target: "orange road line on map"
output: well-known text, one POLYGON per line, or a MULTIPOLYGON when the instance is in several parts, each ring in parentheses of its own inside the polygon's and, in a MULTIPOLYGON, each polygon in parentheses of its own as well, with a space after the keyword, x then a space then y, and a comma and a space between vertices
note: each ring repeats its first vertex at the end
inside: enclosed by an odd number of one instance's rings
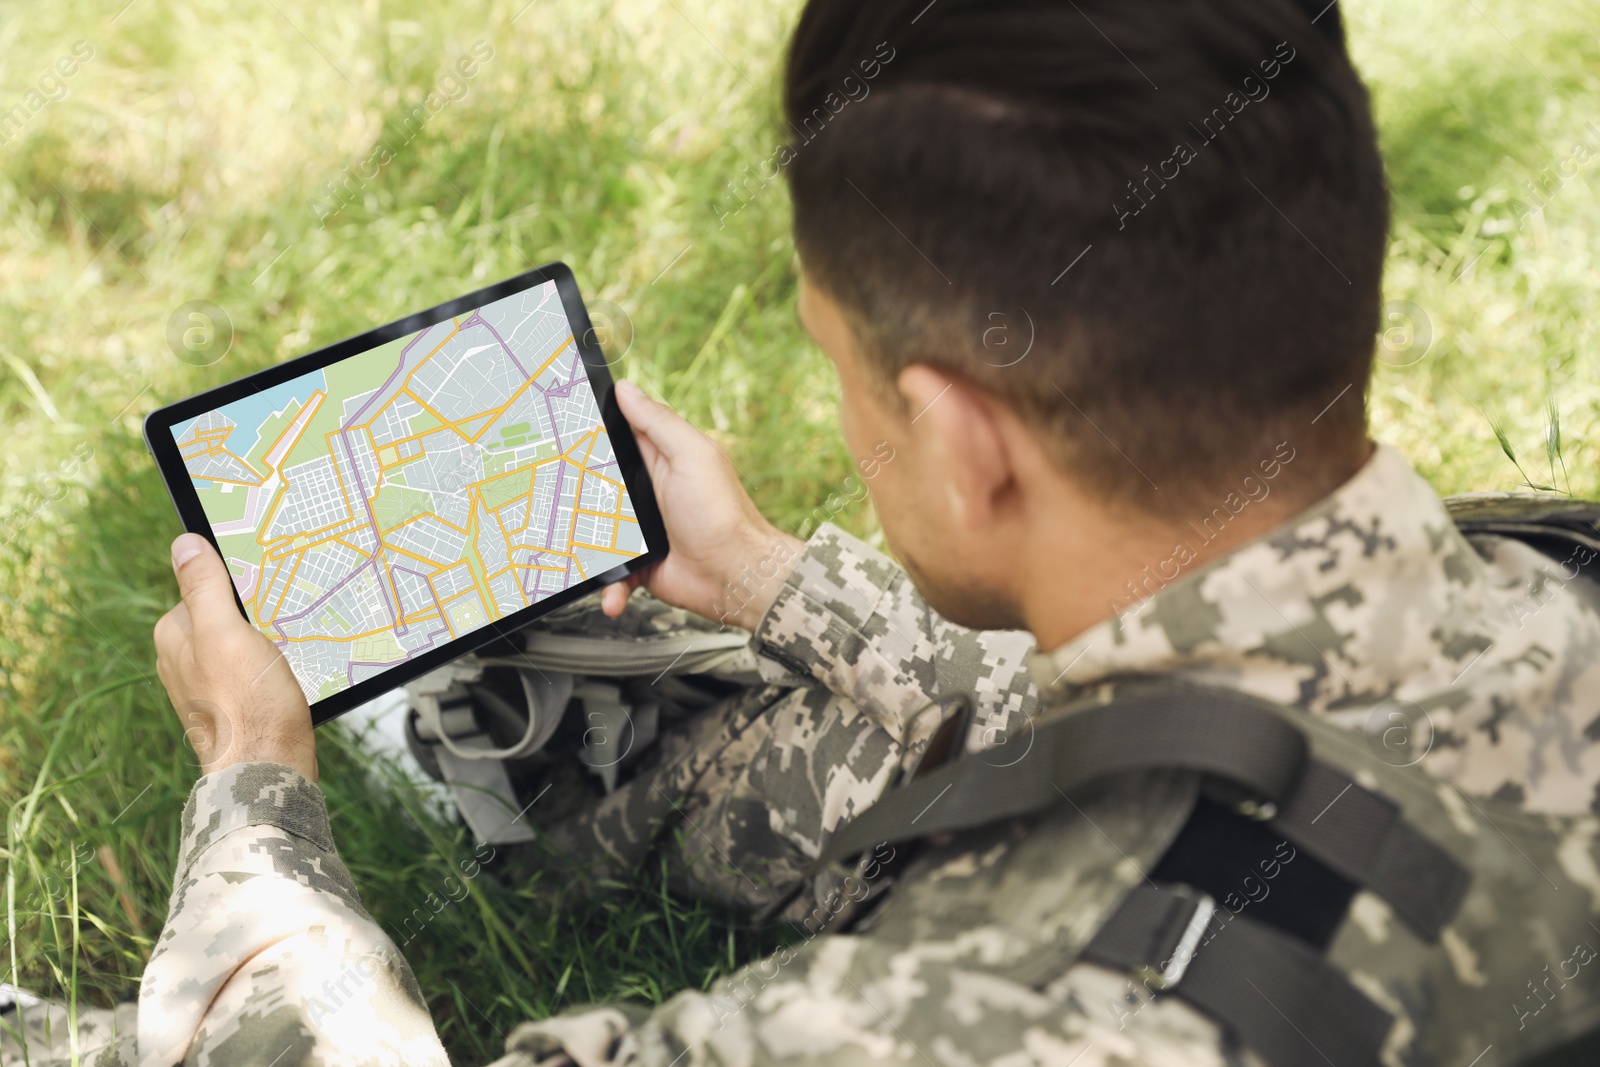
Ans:
POLYGON ((385 544, 386 551, 394 552, 430 566, 434 569, 433 573, 441 573, 455 565, 454 563, 446 564, 438 560, 428 558, 406 549, 392 544, 385 544))
MULTIPOLYGON (((387 442, 383 447, 394 447, 398 450, 399 446, 412 441, 416 441, 433 433, 439 432, 440 427, 433 428, 387 442)), ((399 458, 398 462, 403 463, 419 457, 423 453, 419 453, 415 456, 399 458)), ((370 419, 369 423, 361 424, 363 428, 370 426, 370 419)))
MULTIPOLYGON (((471 535, 469 530, 458 526, 444 519, 436 513, 430 511, 428 514, 441 524, 466 536, 470 537, 471 535)), ((473 495, 469 490, 469 508, 471 508, 473 500, 473 495)))
POLYGON ((305 557, 303 550, 294 557, 293 567, 283 586, 283 592, 278 596, 276 604, 273 608, 271 617, 265 620, 269 623, 273 622, 280 611, 294 580, 298 570, 305 557))
MULTIPOLYGON (((359 545, 345 539, 348 533, 352 533, 355 531, 349 531, 346 533, 342 533, 331 539, 354 550, 364 559, 370 559, 375 555, 375 551, 370 551, 359 545)), ((317 542, 320 544, 325 542, 317 542)))
POLYGON ((530 374, 528 378, 530 382, 538 378, 574 341, 574 337, 570 333, 564 342, 553 352, 538 369, 530 374))
POLYGON ((278 480, 280 484, 275 492, 273 499, 263 514, 262 520, 258 527, 255 539, 257 544, 265 548, 269 545, 278 542, 283 537, 275 538, 271 541, 263 541, 262 537, 270 526, 275 515, 288 488, 288 480, 282 477, 280 472, 278 480))
POLYGON ((576 539, 576 522, 579 512, 576 506, 576 501, 581 497, 582 487, 582 475, 580 471, 578 484, 573 494, 574 506, 571 514, 569 528, 566 540, 570 546, 576 539))
MULTIPOLYGON (((504 524, 498 513, 498 508, 490 513, 494 518, 502 539, 504 543, 508 546, 508 559, 509 557, 509 546, 511 538, 505 529, 504 524)), ((507 503, 514 503, 514 500, 507 503)))
MULTIPOLYGON (((587 431, 582 435, 555 458, 564 459, 572 462, 572 453, 581 445, 588 441, 592 449, 593 442, 591 439, 594 435, 595 431, 592 429, 587 431)), ((585 454, 587 457, 587 450, 585 454)))
POLYGON ((434 586, 432 576, 424 576, 429 587, 436 605, 440 611, 440 616, 452 638, 457 636, 448 613, 443 610, 443 605, 449 601, 441 600, 439 596, 439 590, 434 586))
POLYGON ((481 417, 488 416, 478 433, 470 437, 457 433, 471 443, 476 443, 479 438, 510 405, 524 392, 534 384, 536 380, 560 355, 575 340, 570 334, 567 339, 555 350, 537 370, 531 373, 503 404, 498 407, 463 418, 449 425, 453 428, 461 422, 469 422, 481 417))
MULTIPOLYGON (((291 541, 298 537, 315 536, 356 521, 351 516, 338 520, 323 527, 308 531, 300 531, 292 534, 282 535, 266 543, 264 547, 270 551, 273 546, 284 541, 291 541)), ((341 530, 340 533, 350 532, 361 527, 357 526, 347 530, 341 530)), ((336 534, 329 537, 319 539, 318 543, 332 539, 336 534)), ((307 545, 301 547, 311 547, 307 545)))
MULTIPOLYGON (((444 424, 439 427, 387 443, 393 446, 446 430, 453 432, 467 443, 477 443, 490 426, 528 389, 534 384, 534 377, 527 378, 501 405, 454 420, 448 420, 405 386, 402 391, 414 399, 444 424), (476 433, 469 436, 459 429, 462 424, 472 422, 483 418, 483 424, 476 433)), ((419 457, 409 457, 398 461, 396 465, 419 457)), ((374 453, 378 447, 374 438, 374 453)), ((372 420, 362 426, 370 426, 372 420)))
POLYGON ((426 411, 440 421, 441 426, 417 436, 424 436, 428 433, 434 433, 453 423, 407 387, 403 386, 400 392, 411 397, 426 411))
MULTIPOLYGON (((576 541, 576 521, 579 510, 577 505, 582 496, 584 476, 589 473, 585 465, 597 440, 593 429, 583 436, 588 439, 589 443, 584 455, 583 464, 575 464, 578 468, 578 482, 572 495, 574 505, 566 541, 570 545, 576 541)), ((553 501, 553 506, 559 509, 559 501, 553 501)), ((578 564, 581 573, 581 565, 574 556, 574 562, 578 564)), ((576 442, 572 448, 578 447, 576 442)), ((582 437, 578 443, 582 443, 582 437)))
POLYGON ((472 437, 461 436, 471 443, 475 443, 516 400, 523 393, 534 384, 533 379, 529 378, 522 383, 501 406, 464 418, 457 422, 468 422, 480 418, 486 418, 483 425, 472 437))
POLYGON ((378 466, 380 473, 385 467, 379 453, 381 447, 371 433, 371 421, 358 427, 353 428, 359 429, 366 437, 375 461, 378 466))
POLYGON ((617 512, 606 512, 585 508, 575 508, 575 513, 586 514, 614 519, 619 519, 621 515, 617 512))
POLYGON ((325 391, 317 390, 310 395, 300 410, 268 448, 263 451, 263 463, 271 470, 281 470, 282 463, 299 443, 299 439, 313 420, 326 396, 325 391), (296 436, 284 451, 277 466, 267 463, 266 457, 270 455, 291 431, 296 431, 296 436))
MULTIPOLYGON (((528 478, 531 493, 533 476, 531 472, 540 464, 536 463, 530 466, 514 468, 486 478, 477 483, 473 483, 473 487, 480 490, 491 483, 517 475, 521 475, 528 478)), ((518 500, 526 494, 518 494, 492 509, 487 510, 494 511, 518 500)))
POLYGON ((391 533, 423 518, 433 515, 433 513, 424 511, 419 513, 401 521, 386 529, 380 528, 377 531, 380 539, 386 537, 391 533))
MULTIPOLYGON (((343 480, 338 461, 335 454, 331 438, 341 431, 335 430, 325 435, 326 453, 332 464, 339 485, 341 498, 347 513, 353 519, 357 513, 351 503, 349 491, 343 480)), ((352 458, 351 462, 354 468, 355 462, 352 458)))
MULTIPOLYGON (((470 586, 454 594, 440 602, 441 606, 448 605, 461 598, 470 595, 478 595, 480 591, 474 586, 470 586)), ((484 606, 483 605, 480 597, 480 607, 484 606)))
MULTIPOLYGON (((439 567, 431 577, 438 577, 448 573, 459 567, 466 567, 465 560, 457 560, 448 565, 439 567)), ((458 594, 451 594, 453 596, 458 594)))
POLYGON ((415 456, 397 458, 393 463, 385 463, 380 459, 378 460, 380 475, 385 474, 390 470, 408 465, 423 457, 425 452, 419 451, 415 456))
POLYGON ((478 607, 487 621, 495 621, 502 617, 498 609, 498 604, 484 599, 476 588, 470 588, 451 600, 458 599, 468 593, 478 595, 478 607))
POLYGON ((538 571, 555 571, 559 572, 567 569, 563 567, 548 566, 540 565, 512 563, 511 568, 516 569, 538 571))
POLYGON ((317 530, 295 535, 296 537, 307 536, 313 536, 332 530, 336 527, 347 527, 328 534, 324 537, 319 537, 316 541, 308 543, 301 548, 306 549, 335 540, 344 535, 363 528, 359 525, 350 525, 355 520, 345 519, 317 530))
POLYGON ((325 641, 335 643, 346 643, 381 634, 392 632, 391 626, 381 626, 375 629, 358 634, 334 636, 324 635, 316 635, 305 637, 285 637, 289 643, 299 643, 315 641, 325 641))
POLYGON ((487 565, 478 546, 478 541, 482 534, 480 511, 493 517, 494 513, 489 510, 479 487, 475 485, 472 495, 475 499, 471 513, 471 522, 474 529, 469 535, 467 548, 483 574, 481 578, 473 572, 473 584, 483 595, 483 604, 486 613, 492 620, 500 617, 497 600, 488 586, 489 577, 487 565))
MULTIPOLYGON (((281 484, 264 516, 256 537, 256 543, 264 548, 280 539, 267 542, 261 540, 261 536, 270 525, 285 493, 289 487, 290 479, 283 475, 282 463, 299 443, 300 437, 313 420, 326 396, 325 392, 318 390, 309 397, 301 410, 268 449, 263 454, 263 460, 275 450, 289 432, 299 427, 295 438, 284 451, 277 466, 268 465, 268 469, 276 471, 280 477, 281 484)), ((347 512, 353 518, 354 512, 329 440, 337 430, 324 435, 327 456, 331 462, 340 485, 341 496, 347 512)))
POLYGON ((284 564, 280 561, 274 560, 270 561, 264 560, 262 566, 262 574, 257 593, 253 599, 256 603, 256 612, 255 617, 257 626, 266 627, 269 623, 262 618, 261 612, 268 608, 267 602, 273 583, 284 564))
POLYGON ((626 491, 626 487, 624 483, 618 480, 613 479, 594 470, 589 469, 588 474, 592 477, 600 479, 617 487, 621 491, 626 491))
MULTIPOLYGON (((524 551, 536 554, 566 558, 571 558, 572 554, 568 552, 551 549, 547 549, 528 545, 519 545, 512 551, 524 551)), ((558 570, 564 568, 553 568, 558 570)))
POLYGON ((228 484, 237 485, 245 487, 255 487, 261 485, 263 482, 244 482, 232 479, 227 479, 208 475, 203 477, 205 480, 221 484, 228 484))
POLYGON ((571 547, 589 549, 594 551, 609 552, 614 550, 605 546, 600 546, 589 544, 582 542, 574 541, 571 547))
POLYGON ((258 626, 265 627, 269 624, 269 620, 263 618, 262 612, 269 610, 269 597, 273 584, 285 564, 280 561, 273 561, 273 565, 269 576, 265 563, 263 567, 263 580, 256 597, 256 622, 258 626))
POLYGON ((406 526, 430 517, 440 524, 465 535, 468 531, 444 519, 434 511, 426 511, 380 532, 382 536, 386 537, 391 533, 406 526))
MULTIPOLYGON (((462 331, 458 320, 451 319, 454 329, 430 351, 418 361, 408 373, 402 383, 402 391, 410 393, 410 383, 415 374, 450 340, 462 331)), ((421 403, 421 398, 411 394, 421 403)))
MULTIPOLYGON (((413 377, 450 340, 462 332, 459 320, 452 319, 456 328, 442 340, 409 371, 396 396, 403 394, 408 395, 443 424, 441 427, 390 442, 395 445, 418 438, 445 428, 453 429, 461 423, 489 415, 479 433, 470 437, 455 431, 465 440, 475 443, 477 439, 493 422, 495 417, 502 413, 574 340, 571 335, 550 355, 537 371, 533 372, 503 405, 487 412, 481 412, 456 420, 449 420, 411 389, 410 384, 413 377)), ((367 428, 379 415, 381 408, 362 426, 367 428)))

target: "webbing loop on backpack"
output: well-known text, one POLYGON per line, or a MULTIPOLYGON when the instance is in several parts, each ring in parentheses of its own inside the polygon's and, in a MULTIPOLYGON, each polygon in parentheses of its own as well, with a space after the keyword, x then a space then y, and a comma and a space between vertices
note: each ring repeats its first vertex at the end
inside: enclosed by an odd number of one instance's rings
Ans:
POLYGON ((1470 874, 1439 846, 1404 820, 1396 803, 1362 787, 1342 771, 1318 760, 1309 761, 1298 787, 1269 823, 1280 833, 1337 872, 1383 899, 1406 925, 1430 943, 1435 942, 1464 899, 1470 886, 1470 874))

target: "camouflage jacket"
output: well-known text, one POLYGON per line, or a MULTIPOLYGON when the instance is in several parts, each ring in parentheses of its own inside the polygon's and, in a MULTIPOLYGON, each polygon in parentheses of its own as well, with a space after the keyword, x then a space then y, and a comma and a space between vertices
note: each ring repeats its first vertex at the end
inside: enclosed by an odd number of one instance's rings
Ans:
MULTIPOLYGON (((1234 687, 1362 732, 1376 709, 1399 699, 1426 718, 1430 740, 1420 765, 1464 797, 1498 795, 1534 812, 1585 813, 1600 804, 1600 597, 1559 563, 1509 539, 1461 536, 1435 494, 1392 449, 1384 448, 1339 491, 1259 540, 1186 573, 1163 574, 1154 595, 1049 653, 1033 653, 1025 634, 962 631, 935 617, 893 563, 830 526, 818 531, 754 637, 770 682, 799 685, 674 742, 700 754, 679 761, 700 853, 682 858, 688 880, 713 894, 760 904, 917 759, 938 722, 925 713, 931 697, 968 692, 977 708, 965 745, 977 759, 1025 759, 1029 725, 1117 674, 1156 673, 1234 687)), ((1022 981, 1018 968, 1041 943, 1084 942, 1098 917, 1150 868, 1170 833, 1169 779, 1130 777, 1080 799, 1069 816, 1001 830, 981 848, 934 847, 863 930, 827 931, 871 887, 884 854, 789 913, 803 939, 704 991, 684 991, 656 1009, 633 1004, 592 1007, 516 1028, 500 1065, 863 1063, 894 1059, 942 1064, 1217 1065, 1255 1062, 1180 999, 1128 1000, 1126 977, 1083 962, 1022 981)), ((444 1062, 414 980, 389 938, 365 914, 335 849, 318 790, 285 768, 255 763, 202 778, 190 799, 171 912, 141 989, 138 1053, 141 1063, 444 1062)), ((1600 872, 1576 862, 1560 873, 1600 900, 1600 872)), ((599 838, 621 857, 631 836, 623 809, 599 838)))

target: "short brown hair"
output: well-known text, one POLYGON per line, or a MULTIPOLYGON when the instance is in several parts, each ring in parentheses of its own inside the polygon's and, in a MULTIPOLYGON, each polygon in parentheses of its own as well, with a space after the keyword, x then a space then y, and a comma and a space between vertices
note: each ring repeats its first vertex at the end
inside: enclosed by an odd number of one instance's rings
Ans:
POLYGON ((1335 12, 1324 22, 1291 0, 1006 0, 809 0, 792 39, 783 102, 793 138, 786 167, 794 204, 796 241, 809 276, 841 304, 874 363, 887 377, 916 361, 944 367, 993 391, 1041 429, 1060 463, 1105 496, 1159 514, 1204 502, 1288 438, 1305 461, 1298 469, 1335 468, 1365 446, 1364 400, 1377 326, 1389 203, 1367 95, 1348 58, 1335 12))

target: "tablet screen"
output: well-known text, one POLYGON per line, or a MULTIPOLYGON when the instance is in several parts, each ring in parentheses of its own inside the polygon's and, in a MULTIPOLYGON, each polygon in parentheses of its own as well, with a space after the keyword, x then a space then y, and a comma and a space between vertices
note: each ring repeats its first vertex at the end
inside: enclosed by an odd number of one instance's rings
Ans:
POLYGON ((250 620, 282 649, 309 701, 321 700, 644 554, 646 544, 559 294, 552 280, 175 424, 170 430, 250 620))

